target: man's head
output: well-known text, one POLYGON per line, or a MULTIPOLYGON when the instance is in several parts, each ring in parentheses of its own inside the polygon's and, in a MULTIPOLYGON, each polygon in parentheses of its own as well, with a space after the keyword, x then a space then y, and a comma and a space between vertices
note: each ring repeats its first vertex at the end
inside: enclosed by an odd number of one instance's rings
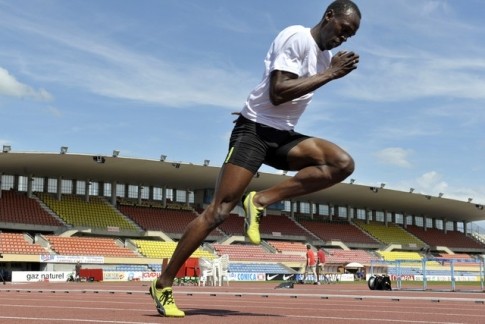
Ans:
POLYGON ((309 244, 307 244, 306 247, 308 250, 311 249, 311 245, 309 244))
POLYGON ((355 35, 360 25, 361 13, 356 4, 350 0, 334 0, 327 8, 320 22, 312 30, 312 34, 320 49, 323 50, 329 50, 339 46, 349 38, 355 35))

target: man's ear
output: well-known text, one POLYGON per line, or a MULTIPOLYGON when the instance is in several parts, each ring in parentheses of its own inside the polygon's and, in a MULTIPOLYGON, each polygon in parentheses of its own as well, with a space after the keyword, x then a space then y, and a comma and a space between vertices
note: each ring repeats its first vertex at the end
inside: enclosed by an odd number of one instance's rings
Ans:
POLYGON ((328 21, 332 20, 335 16, 334 10, 333 9, 329 9, 329 10, 325 12, 323 19, 324 21, 328 21))

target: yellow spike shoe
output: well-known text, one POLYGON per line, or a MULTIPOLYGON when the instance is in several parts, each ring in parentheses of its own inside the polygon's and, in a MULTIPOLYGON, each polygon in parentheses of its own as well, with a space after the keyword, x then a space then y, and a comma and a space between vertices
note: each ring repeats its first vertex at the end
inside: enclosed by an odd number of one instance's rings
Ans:
POLYGON ((245 216, 244 227, 246 235, 252 244, 259 245, 261 242, 259 227, 260 221, 264 214, 264 208, 260 207, 256 207, 253 202, 253 199, 256 192, 254 191, 248 194, 243 200, 243 207, 245 212, 245 216))
POLYGON ((184 317, 185 313, 178 308, 175 303, 173 296, 173 291, 171 287, 167 287, 162 289, 157 289, 156 287, 157 279, 152 281, 149 291, 155 303, 158 313, 163 316, 168 317, 184 317))

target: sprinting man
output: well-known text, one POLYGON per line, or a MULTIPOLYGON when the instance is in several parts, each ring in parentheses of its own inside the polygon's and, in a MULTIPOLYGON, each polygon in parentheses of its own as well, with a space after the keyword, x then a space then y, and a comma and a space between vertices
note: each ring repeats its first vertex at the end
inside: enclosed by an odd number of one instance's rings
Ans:
POLYGON ((182 317, 186 314, 175 305, 172 288, 173 281, 179 269, 204 240, 210 232, 224 221, 239 202, 258 169, 265 164, 281 170, 296 171, 295 175, 274 186, 258 192, 251 192, 243 198, 243 206, 246 213, 245 227, 246 235, 251 243, 260 244, 259 224, 267 205, 328 188, 346 179, 354 170, 354 162, 351 156, 337 145, 326 140, 301 134, 294 130, 300 117, 310 102, 315 91, 329 82, 344 77, 358 67, 359 56, 353 52, 341 51, 333 55, 331 51, 356 34, 360 24, 361 12, 351 0, 335 0, 327 7, 321 20, 314 27, 290 26, 280 32, 273 41, 264 60, 265 68, 263 79, 250 93, 236 121, 229 143, 229 151, 220 172, 212 201, 205 210, 187 226, 169 262, 158 279, 152 282, 150 292, 161 315, 173 317, 182 317))

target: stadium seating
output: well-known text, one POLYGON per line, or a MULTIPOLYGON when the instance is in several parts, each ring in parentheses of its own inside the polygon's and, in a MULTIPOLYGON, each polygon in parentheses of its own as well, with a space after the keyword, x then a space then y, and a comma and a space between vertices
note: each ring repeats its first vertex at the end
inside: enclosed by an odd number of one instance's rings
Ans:
POLYGON ((43 237, 48 241, 52 250, 58 254, 63 255, 68 255, 81 256, 86 255, 95 256, 118 257, 140 257, 135 252, 123 246, 118 245, 114 239, 110 238, 77 237, 64 237, 53 235, 44 235, 43 237))
POLYGON ((193 212, 187 211, 166 209, 134 206, 125 206, 121 205, 117 207, 121 212, 129 217, 145 230, 153 230, 162 231, 168 233, 182 233, 189 222, 190 223, 196 216, 193 212))
POLYGON ((324 221, 326 222, 319 221, 303 220, 299 222, 306 228, 316 235, 324 241, 339 240, 345 243, 370 244, 378 244, 378 242, 371 237, 360 229, 352 224, 346 221, 324 221))
POLYGON ((275 248, 277 252, 285 254, 296 254, 305 255, 307 251, 306 244, 304 243, 299 242, 279 241, 268 241, 266 242, 275 248))
MULTIPOLYGON (((467 260, 463 262, 453 262, 455 275, 463 275, 467 273, 476 275, 476 272, 480 270, 478 261, 476 263, 474 258, 467 254, 440 254, 436 256, 424 256, 417 252, 401 251, 396 251, 388 252, 378 251, 378 254, 382 256, 385 261, 400 261, 400 272, 402 275, 423 274, 423 258, 427 259, 425 269, 427 275, 446 276, 451 275, 451 262, 448 260, 467 260)), ((397 274, 397 267, 394 265, 388 268, 389 274, 397 274)))
POLYGON ((424 230, 424 228, 416 226, 407 226, 406 230, 422 240, 431 246, 446 246, 451 249, 456 248, 480 249, 484 249, 485 245, 472 238, 467 236, 463 233, 458 231, 448 231, 445 233, 444 231, 437 229, 430 229, 424 230))
POLYGON ((262 236, 265 235, 272 236, 276 233, 281 233, 281 236, 302 236, 309 237, 312 235, 301 227, 294 221, 288 217, 283 215, 267 215, 261 219, 260 226, 260 232, 262 236))
POLYGON ((218 255, 228 254, 232 261, 241 261, 274 262, 305 262, 305 257, 300 255, 292 255, 276 253, 272 253, 268 251, 261 246, 245 245, 240 244, 226 245, 213 243, 212 245, 218 255))
POLYGON ((379 258, 373 254, 364 250, 353 250, 331 249, 325 249, 326 259, 325 264, 345 264, 353 262, 357 262, 368 266, 371 262, 371 260, 378 260, 379 258))
POLYGON ((485 234, 483 233, 474 232, 473 234, 472 232, 472 236, 478 241, 483 244, 485 244, 485 234))
POLYGON ((476 268, 479 262, 476 260, 479 259, 468 254, 463 253, 455 254, 450 254, 442 253, 435 257, 439 260, 440 259, 446 260, 448 264, 452 261, 455 267, 460 268, 458 269, 466 270, 470 268, 476 268))
POLYGON ((412 260, 421 261, 423 257, 422 255, 416 252, 402 251, 389 251, 391 252, 383 251, 377 251, 378 254, 382 256, 382 257, 385 261, 406 260, 412 260))
MULTIPOLYGON (((137 206, 119 205, 118 208, 123 214, 127 216, 139 225, 142 229, 146 230, 161 231, 168 234, 182 234, 189 223, 194 220, 197 216, 192 210, 172 209, 157 207, 159 208, 137 206)), ((222 234, 216 230, 214 230, 208 235, 222 237, 222 234)))
POLYGON ((399 244, 403 245, 407 247, 424 247, 427 245, 425 243, 414 236, 407 232, 401 227, 397 225, 389 222, 387 226, 383 223, 373 221, 373 222, 366 223, 362 221, 356 220, 354 223, 367 232, 378 240, 386 244, 399 244))
MULTIPOLYGON (((131 242, 133 242, 138 249, 141 254, 147 257, 152 258, 170 259, 178 243, 176 242, 167 242, 147 240, 136 239, 132 239, 131 242)), ((207 251, 199 248, 190 256, 193 258, 198 258, 202 257, 211 259, 217 257, 212 253, 207 251)))
POLYGON ((244 217, 242 217, 236 214, 230 214, 229 216, 219 227, 222 231, 228 235, 244 235, 244 217))
POLYGON ((27 234, 19 233, 4 233, 0 233, 0 252, 8 254, 33 254, 37 255, 48 254, 48 251, 39 245, 33 243, 25 238, 29 236, 27 234))
POLYGON ((16 223, 51 226, 63 226, 63 224, 58 220, 45 211, 35 199, 27 197, 26 193, 8 190, 10 191, 3 191, 0 200, 0 222, 11 223, 16 223))
POLYGON ((84 227, 104 229, 114 229, 138 231, 138 228, 119 213, 107 202, 103 198, 95 196, 91 196, 88 203, 85 201, 83 196, 73 195, 63 195, 61 200, 59 200, 51 194, 45 193, 35 193, 41 200, 67 223, 79 227, 84 227))
MULTIPOLYGON (((310 237, 311 235, 294 221, 288 217, 283 215, 266 215, 261 219, 260 226, 260 232, 262 237, 272 237, 276 235, 279 236, 301 236, 310 237)), ((228 235, 244 235, 244 218, 236 214, 231 214, 219 228, 228 235)))
MULTIPOLYGON (((400 274, 421 274, 421 260, 423 256, 415 251, 421 247, 444 245, 452 249, 484 249, 484 245, 460 232, 452 231, 445 232, 435 229, 424 231, 421 227, 409 226, 405 230, 402 226, 391 223, 387 226, 379 222, 365 223, 357 219, 354 224, 342 220, 330 221, 303 219, 297 222, 286 216, 269 214, 262 219, 260 228, 264 243, 259 246, 234 243, 230 245, 204 242, 207 249, 200 247, 190 257, 215 259, 224 254, 230 257, 229 272, 292 274, 305 263, 306 243, 302 242, 301 236, 305 238, 304 242, 340 240, 350 247, 359 249, 344 250, 335 248, 325 248, 327 270, 337 272, 350 262, 357 262, 367 266, 380 260, 389 263, 389 273, 393 274, 396 269, 394 260, 409 260, 401 266, 400 274), (402 244, 403 251, 367 251, 359 248, 381 246, 388 243, 402 244)), ((132 244, 130 249, 115 238, 81 237, 62 237, 52 234, 37 234, 50 245, 45 248, 33 241, 29 234, 18 233, 0 233, 0 252, 7 254, 39 255, 56 253, 60 255, 79 256, 101 256, 117 258, 140 258, 171 259, 178 242, 165 242, 139 238, 140 229, 147 231, 162 231, 169 235, 183 233, 187 225, 198 215, 186 204, 171 203, 167 206, 149 200, 119 199, 116 209, 102 197, 90 196, 87 203, 84 196, 63 194, 60 202, 52 193, 35 193, 36 197, 28 198, 25 192, 3 191, 0 200, 0 221, 10 226, 16 223, 35 225, 88 227, 105 229, 111 227, 136 231, 133 236, 123 233, 132 244), (50 211, 44 209, 38 199, 44 202, 50 211), (52 216, 52 212, 56 213, 65 223, 52 216)), ((472 254, 442 254, 426 264, 426 271, 431 275, 448 275, 450 271, 450 260, 461 260, 453 263, 456 274, 476 274, 478 265, 472 254)), ((228 235, 244 235, 244 217, 232 213, 228 219, 209 235, 222 238, 224 232, 228 235)), ((131 265, 124 259, 120 265, 104 265, 107 271, 161 271, 161 264, 131 265)), ((469 251, 476 254, 480 251, 469 251)), ((48 232, 43 228, 42 233, 48 232)))

